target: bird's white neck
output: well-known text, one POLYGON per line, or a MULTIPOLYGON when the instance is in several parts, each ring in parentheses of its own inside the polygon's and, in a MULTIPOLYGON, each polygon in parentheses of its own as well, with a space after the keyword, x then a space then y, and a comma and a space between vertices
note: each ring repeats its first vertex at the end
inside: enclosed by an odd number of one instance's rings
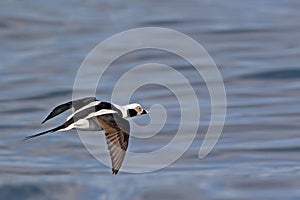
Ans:
POLYGON ((121 111, 123 119, 124 118, 128 118, 129 117, 128 114, 127 109, 128 111, 128 105, 130 105, 130 104, 122 106, 121 105, 113 104, 117 109, 121 111))

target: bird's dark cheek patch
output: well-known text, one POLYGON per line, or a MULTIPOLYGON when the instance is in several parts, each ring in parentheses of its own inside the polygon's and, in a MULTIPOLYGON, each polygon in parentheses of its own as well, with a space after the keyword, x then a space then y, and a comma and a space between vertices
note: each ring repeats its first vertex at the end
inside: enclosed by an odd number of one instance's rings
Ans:
POLYGON ((128 109, 128 116, 132 117, 137 115, 138 114, 136 110, 134 109, 128 109))

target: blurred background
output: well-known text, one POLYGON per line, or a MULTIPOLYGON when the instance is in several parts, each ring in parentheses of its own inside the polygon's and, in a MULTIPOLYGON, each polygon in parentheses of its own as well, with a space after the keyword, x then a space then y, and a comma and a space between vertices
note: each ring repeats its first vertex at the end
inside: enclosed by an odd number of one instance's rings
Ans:
MULTIPOLYGON (((299 199, 300 171, 299 103, 300 75, 300 47, 299 42, 300 22, 300 2, 296 0, 283 1, 279 0, 243 1, 233 0, 172 1, 126 2, 120 0, 106 1, 78 0, 42 1, 2 0, 0 4, 0 114, 0 199, 191 199, 299 199), (221 138, 211 153, 204 159, 200 160, 197 155, 210 119, 210 101, 206 86, 201 77, 196 76, 191 66, 179 57, 165 52, 150 50, 130 53, 117 60, 106 74, 97 91, 98 99, 109 100, 114 84, 123 73, 139 64, 153 62, 167 64, 187 76, 194 86, 201 104, 201 120, 197 138, 185 154, 169 167, 154 172, 141 174, 119 173, 116 177, 110 174, 111 169, 100 163, 87 152, 75 131, 45 136, 31 141, 21 142, 25 136, 53 127, 64 120, 63 116, 53 120, 43 126, 39 124, 53 107, 71 99, 74 80, 81 63, 91 50, 99 43, 112 35, 128 29, 147 26, 170 28, 184 33, 198 41, 209 53, 217 65, 223 77, 227 93, 228 107, 225 125, 221 138)), ((168 119, 162 131, 155 137, 143 140, 133 138, 130 142, 129 150, 144 152, 158 149, 171 140, 180 120, 176 99, 172 93, 165 88, 157 85, 148 85, 136 91, 132 99, 147 107, 157 103, 163 103, 168 111, 168 119)), ((137 123, 146 124, 150 120, 146 117, 139 119, 137 123)))

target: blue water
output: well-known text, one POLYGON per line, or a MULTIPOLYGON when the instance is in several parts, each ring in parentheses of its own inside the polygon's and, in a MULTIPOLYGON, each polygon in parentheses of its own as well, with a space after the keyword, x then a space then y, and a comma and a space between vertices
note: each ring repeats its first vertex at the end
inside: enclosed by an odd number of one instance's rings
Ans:
MULTIPOLYGON (((268 1, 207 0, 201 1, 153 1, 149 2, 133 1, 129 4, 119 0, 109 2, 81 1, 61 1, 55 0, 48 4, 42 1, 24 1, 9 0, 0 2, 0 114, 0 199, 196 199, 300 199, 300 140, 299 133, 300 45, 299 41, 300 23, 300 2, 295 0, 283 1, 278 0, 268 1), (190 78, 199 93, 201 104, 201 121, 197 138, 185 154, 173 164, 161 170, 142 174, 121 173, 116 176, 110 175, 110 169, 93 158, 83 146, 75 131, 46 136, 27 142, 20 142, 24 137, 57 125, 63 118, 56 119, 43 126, 39 124, 53 107, 72 98, 72 90, 75 76, 80 65, 89 52, 100 42, 114 34, 125 30, 145 26, 153 26, 170 28, 184 33, 198 41, 209 53, 217 65, 224 80, 228 101, 226 122, 221 138, 211 153, 203 160, 198 159, 198 151, 209 121, 209 97, 204 81, 192 75, 190 78)), ((122 58, 114 64, 121 69, 109 73, 97 92, 97 98, 109 100, 112 84, 125 71, 140 63, 155 62, 163 62, 186 74, 194 74, 185 67, 186 63, 173 55, 150 51, 146 51, 122 58)), ((175 106, 170 106, 166 109, 171 113, 164 129, 165 133, 143 141, 131 140, 130 149, 139 152, 145 152, 159 148, 169 141, 180 117, 175 106)), ((139 90, 132 98, 149 108, 154 103, 164 102, 166 106, 176 104, 176 98, 164 88, 153 85, 139 90)))

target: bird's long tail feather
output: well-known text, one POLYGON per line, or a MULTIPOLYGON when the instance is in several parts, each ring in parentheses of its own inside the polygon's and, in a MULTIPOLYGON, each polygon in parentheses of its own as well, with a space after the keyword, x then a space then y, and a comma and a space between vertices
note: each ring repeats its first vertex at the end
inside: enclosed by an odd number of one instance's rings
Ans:
POLYGON ((23 140, 26 140, 36 137, 49 133, 55 132, 66 128, 70 126, 74 121, 75 120, 71 119, 69 120, 63 124, 59 126, 49 130, 36 134, 25 137, 23 140))
POLYGON ((25 137, 23 140, 27 140, 32 138, 40 136, 48 133, 54 132, 56 131, 52 129, 50 130, 49 130, 36 134, 25 137))

